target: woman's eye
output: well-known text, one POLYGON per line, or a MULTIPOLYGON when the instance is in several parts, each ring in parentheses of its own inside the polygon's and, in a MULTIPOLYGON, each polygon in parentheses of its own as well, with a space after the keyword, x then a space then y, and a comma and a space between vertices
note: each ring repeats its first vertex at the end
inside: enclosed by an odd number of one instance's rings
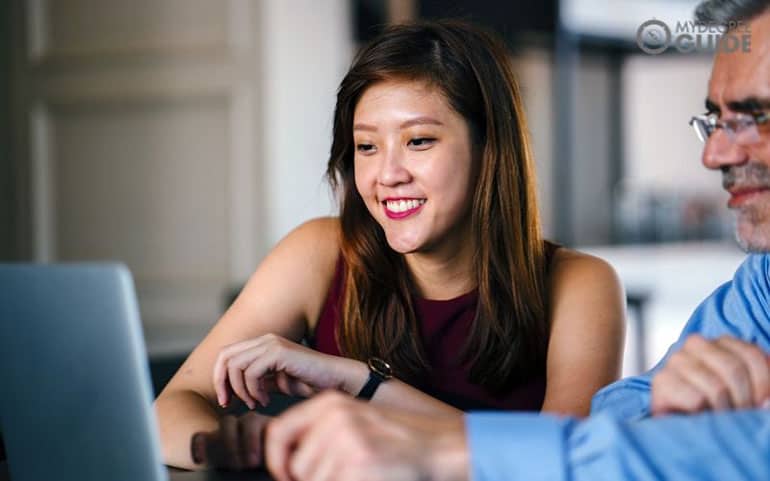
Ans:
POLYGON ((424 138, 414 138, 409 141, 409 145, 416 147, 427 147, 431 145, 435 142, 436 139, 432 138, 422 137, 424 138))
POLYGON ((369 153, 374 151, 374 145, 372 144, 357 144, 356 146, 356 150, 363 153, 369 153))

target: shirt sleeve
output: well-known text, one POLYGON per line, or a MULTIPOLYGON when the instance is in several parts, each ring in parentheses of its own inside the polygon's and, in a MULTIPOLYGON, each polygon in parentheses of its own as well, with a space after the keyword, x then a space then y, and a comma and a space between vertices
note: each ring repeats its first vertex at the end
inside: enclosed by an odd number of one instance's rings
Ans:
POLYGON ((624 421, 607 414, 597 415, 582 421, 571 419, 512 413, 470 413, 466 418, 473 481, 516 481, 523 480, 584 481, 607 480, 642 481, 677 480, 718 480, 751 481, 767 479, 770 468, 770 411, 764 410, 747 411, 653 418, 640 421, 624 421))
POLYGON ((466 430, 471 458, 472 481, 568 481, 566 469, 565 448, 564 440, 572 420, 540 415, 533 413, 492 412, 479 412, 466 415, 466 430))
POLYGON ((729 335, 755 344, 770 353, 770 283, 768 277, 770 262, 770 256, 763 254, 749 255, 738 269, 732 280, 719 287, 699 305, 685 326, 677 342, 672 345, 662 360, 649 371, 641 375, 623 379, 600 390, 592 400, 592 414, 601 413, 627 420, 638 420, 650 415, 650 403, 651 381, 656 372, 664 365, 670 355, 678 350, 689 335, 697 333, 707 338, 717 338, 724 335, 729 335))

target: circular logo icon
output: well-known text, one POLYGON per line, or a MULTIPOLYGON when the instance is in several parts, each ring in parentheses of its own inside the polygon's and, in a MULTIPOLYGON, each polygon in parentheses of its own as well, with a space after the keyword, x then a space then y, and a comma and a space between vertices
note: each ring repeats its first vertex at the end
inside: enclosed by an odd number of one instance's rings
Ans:
POLYGON ((660 20, 652 19, 641 24, 637 31, 637 44, 642 51, 649 54, 654 55, 662 53, 670 46, 672 34, 667 24, 660 20))

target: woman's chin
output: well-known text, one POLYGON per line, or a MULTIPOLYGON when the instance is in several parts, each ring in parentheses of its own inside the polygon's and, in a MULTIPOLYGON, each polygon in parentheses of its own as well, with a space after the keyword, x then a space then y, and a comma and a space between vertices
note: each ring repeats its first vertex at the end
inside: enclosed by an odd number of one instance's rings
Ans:
POLYGON ((411 246, 395 245, 391 244, 390 246, 392 250, 393 250, 398 253, 403 254, 407 254, 415 252, 417 250, 416 247, 411 246))
POLYGON ((406 254, 414 252, 420 249, 422 243, 417 241, 413 239, 392 239, 388 238, 388 243, 391 249, 401 254, 406 254))

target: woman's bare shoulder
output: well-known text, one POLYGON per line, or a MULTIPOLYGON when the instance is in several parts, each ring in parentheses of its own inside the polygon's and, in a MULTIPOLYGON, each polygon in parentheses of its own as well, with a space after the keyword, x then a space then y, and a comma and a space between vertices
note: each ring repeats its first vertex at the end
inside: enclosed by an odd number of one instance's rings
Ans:
POLYGON ((617 275, 611 264, 603 259, 580 251, 564 247, 560 247, 555 251, 551 266, 552 277, 552 281, 564 280, 564 278, 570 278, 588 276, 595 276, 617 280, 617 275))
POLYGON ((333 251, 335 259, 340 247, 340 225, 339 218, 335 217, 319 217, 304 222, 287 235, 286 240, 292 239, 293 242, 307 243, 308 247, 312 247, 316 249, 319 254, 323 255, 333 251))
POLYGON ((334 217, 322 217, 307 221, 300 225, 288 234, 275 248, 275 253, 292 259, 291 263, 298 264, 306 274, 314 278, 313 283, 319 282, 323 284, 330 282, 334 274, 336 263, 339 257, 340 249, 340 226, 339 219, 334 217))
POLYGON ((312 329, 322 309, 329 289, 333 281, 338 260, 340 256, 340 223, 337 217, 323 217, 310 220, 300 225, 281 242, 289 242, 291 249, 284 251, 289 255, 297 255, 305 271, 303 276, 307 280, 303 284, 309 288, 310 297, 306 309, 307 320, 310 328, 312 329))

